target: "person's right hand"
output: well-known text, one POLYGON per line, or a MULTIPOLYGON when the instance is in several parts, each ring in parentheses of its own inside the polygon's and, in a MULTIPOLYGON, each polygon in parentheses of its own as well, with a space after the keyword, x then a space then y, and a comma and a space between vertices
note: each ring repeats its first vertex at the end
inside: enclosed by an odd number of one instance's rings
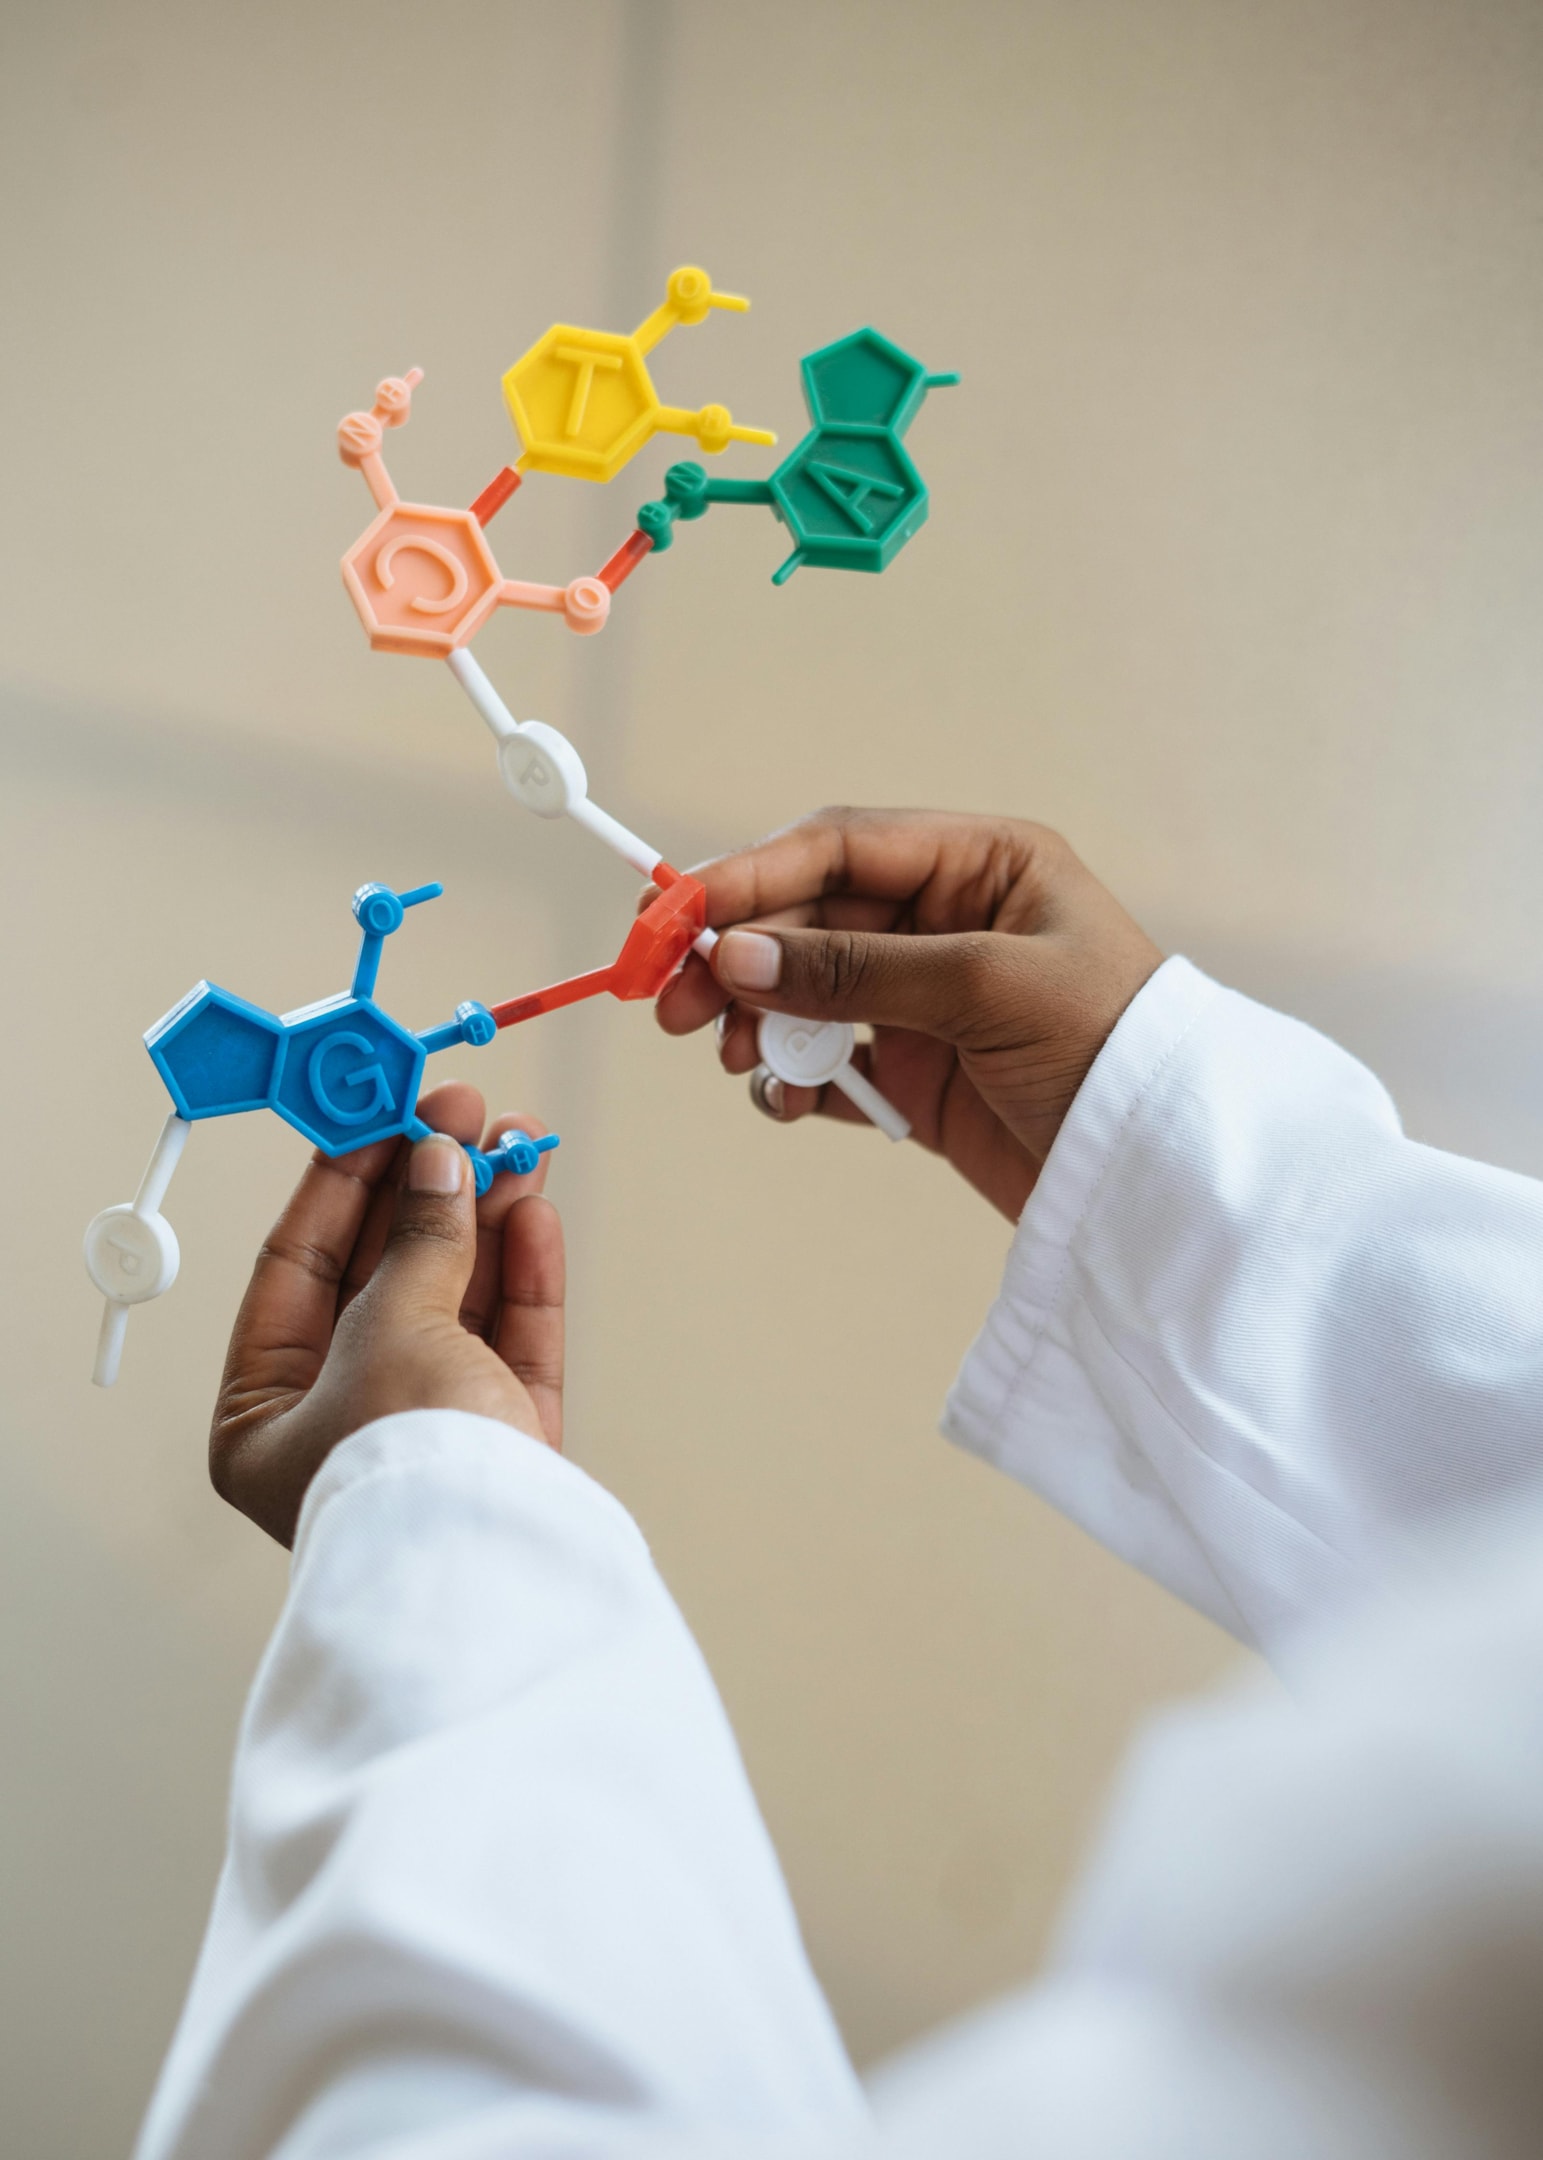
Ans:
MULTIPOLYGON (((708 965, 695 955, 657 1001, 657 1017, 667 1033, 684 1034, 718 1019, 721 1061, 731 1074, 757 1072, 756 1025, 762 1010, 874 1025, 873 1043, 858 1050, 856 1063, 912 1123, 914 1138, 939 1153, 1010 1219, 1016 1220, 1081 1083, 1125 1007, 1162 961, 1160 952, 1057 834, 1033 823, 953 813, 830 809, 694 872, 707 887, 709 924, 727 926, 708 965)), ((866 1122, 839 1090, 790 1088, 761 1072, 751 1085, 758 1106, 783 1123, 815 1110, 840 1120, 866 1122)))
MULTIPOLYGON (((502 1173, 478 1201, 465 1147, 484 1133, 482 1095, 466 1083, 447 1082, 419 1099, 418 1114, 435 1132, 415 1145, 389 1139, 337 1158, 318 1150, 260 1253, 234 1329, 210 1433, 210 1472, 219 1493, 284 1545, 291 1545, 304 1493, 336 1444, 376 1419, 419 1408, 459 1409, 500 1421, 561 1450, 564 1263, 561 1223, 542 1193, 548 1157, 528 1177, 502 1173)), ((508 1128, 532 1131, 530 1119, 505 1114, 483 1136, 489 1149, 508 1128)))

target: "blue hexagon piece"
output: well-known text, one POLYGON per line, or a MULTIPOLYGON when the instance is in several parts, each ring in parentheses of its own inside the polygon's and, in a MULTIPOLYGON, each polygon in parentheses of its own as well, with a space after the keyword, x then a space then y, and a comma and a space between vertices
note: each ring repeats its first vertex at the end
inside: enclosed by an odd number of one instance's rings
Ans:
POLYGON ((846 423, 893 429, 898 435, 906 430, 925 397, 929 377, 922 364, 872 328, 864 328, 804 357, 800 363, 806 404, 815 424, 846 423))
POLYGON ((796 541, 795 554, 776 575, 779 582, 799 564, 880 572, 927 519, 929 497, 919 473, 897 438, 886 428, 823 426, 814 429, 770 477, 775 510, 796 541))
POLYGON ((232 993, 202 981, 144 1035, 146 1045, 181 1117, 192 1120, 261 1108, 268 1102, 283 1044, 283 1026, 275 1016, 232 993))
POLYGON ((367 999, 344 995, 283 1016, 284 1050, 271 1107, 328 1155, 340 1154, 401 1133, 413 1115, 426 1052, 418 1038, 367 999))

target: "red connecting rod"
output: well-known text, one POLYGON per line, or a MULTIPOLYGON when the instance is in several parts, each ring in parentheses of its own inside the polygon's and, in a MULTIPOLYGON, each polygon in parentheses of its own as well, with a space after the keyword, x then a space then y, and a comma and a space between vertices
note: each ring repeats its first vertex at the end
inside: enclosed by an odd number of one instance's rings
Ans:
MULTIPOLYGON (((649 535, 635 529, 596 574, 598 581, 614 593, 652 549, 654 544, 649 535)), ((504 467, 469 506, 472 514, 484 528, 522 486, 522 475, 510 467, 504 467)))
POLYGON ((500 1029, 607 991, 622 1000, 656 996, 683 961, 706 922, 706 891, 700 882, 662 862, 656 866, 653 880, 664 888, 636 919, 615 961, 609 965, 490 1007, 495 1025, 500 1029))

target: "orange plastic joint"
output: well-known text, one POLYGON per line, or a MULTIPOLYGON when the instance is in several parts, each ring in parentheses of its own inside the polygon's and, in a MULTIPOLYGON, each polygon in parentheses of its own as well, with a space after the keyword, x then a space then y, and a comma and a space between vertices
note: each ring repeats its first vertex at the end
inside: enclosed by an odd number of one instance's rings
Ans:
POLYGON ((601 993, 612 987, 614 967, 606 967, 564 981, 521 997, 514 998, 489 1008, 495 1025, 500 1029, 601 993))
POLYGON ((661 882, 661 872, 668 881, 658 897, 638 916, 613 968, 612 994, 623 1000, 657 996, 684 959, 706 922, 706 892, 700 881, 674 871, 661 862, 652 873, 655 883, 661 882))
POLYGON ((650 536, 639 530, 635 530, 597 573, 598 579, 614 593, 653 548, 654 543, 650 536))
POLYGON ((701 882, 662 863, 653 872, 657 883, 662 873, 667 886, 634 921, 615 963, 490 1007, 491 1016, 499 1029, 608 991, 623 1001, 656 996, 671 978, 705 925, 706 891, 701 882))
POLYGON ((480 525, 486 526, 522 485, 522 476, 512 468, 504 467, 471 504, 470 511, 480 525))

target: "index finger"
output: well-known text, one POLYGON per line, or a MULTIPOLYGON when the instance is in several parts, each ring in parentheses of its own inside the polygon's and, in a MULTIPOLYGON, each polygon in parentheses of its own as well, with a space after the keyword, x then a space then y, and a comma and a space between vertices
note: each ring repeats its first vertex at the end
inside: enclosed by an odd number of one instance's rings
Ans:
POLYGON ((997 820, 945 812, 840 808, 824 809, 745 848, 698 867, 692 872, 707 888, 708 923, 715 927, 737 924, 838 894, 857 895, 902 906, 913 900, 935 877, 977 862, 997 820))
MULTIPOLYGON (((694 951, 687 954, 681 969, 668 981, 655 999, 655 1020, 667 1034, 680 1035, 695 1031, 723 1013, 732 1002, 731 993, 720 984, 708 961, 694 951)), ((829 900, 786 908, 754 918, 758 924, 790 928, 835 927, 887 930, 895 926, 896 909, 884 902, 838 896, 829 900)))

